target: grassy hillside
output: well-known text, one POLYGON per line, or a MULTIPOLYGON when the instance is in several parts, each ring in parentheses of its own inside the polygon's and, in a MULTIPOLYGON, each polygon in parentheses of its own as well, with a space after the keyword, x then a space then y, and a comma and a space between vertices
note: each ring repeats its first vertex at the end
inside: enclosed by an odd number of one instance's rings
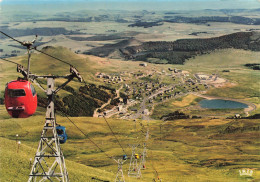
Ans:
MULTIPOLYGON (((124 166, 124 173, 127 181, 132 182, 138 181, 149 182, 155 177, 155 168, 163 181, 171 182, 186 182, 195 181, 202 182, 206 181, 219 182, 241 182, 250 181, 255 182, 260 180, 259 165, 259 134, 260 126, 258 120, 248 119, 235 120, 221 119, 211 119, 206 117, 201 119, 192 119, 169 121, 165 122, 158 120, 149 121, 149 140, 146 142, 148 147, 147 169, 142 172, 142 179, 127 178, 127 171, 129 164, 129 159, 124 166), (253 170, 253 177, 239 176, 239 170, 249 168, 253 170)), ((140 68, 137 62, 128 62, 75 54, 62 47, 53 48, 49 47, 45 51, 62 59, 67 60, 77 67, 87 82, 98 86, 102 83, 93 75, 97 72, 111 73, 121 71, 145 71, 149 69, 166 70, 170 67, 189 71, 191 75, 200 71, 209 74, 216 73, 234 83, 223 88, 209 90, 208 94, 247 100, 256 104, 258 108, 255 112, 259 112, 259 90, 258 84, 259 71, 244 67, 245 63, 255 63, 259 56, 259 52, 244 51, 231 49, 216 51, 208 55, 198 56, 190 60, 184 65, 155 65, 149 64, 144 68, 140 68), (225 69, 231 72, 221 72, 225 69)), ((39 107, 35 115, 26 119, 14 119, 9 117, 3 105, 0 105, 0 181, 24 181, 28 180, 30 158, 34 157, 44 122, 45 109, 39 107), (22 143, 17 153, 16 134, 20 135, 18 139, 22 143)), ((66 126, 68 134, 68 141, 62 147, 71 181, 113 181, 118 167, 115 162, 104 155, 65 118, 57 115, 57 123, 66 126)), ((108 154, 117 157, 121 157, 123 153, 110 131, 103 118, 75 117, 72 120, 108 154)), ((130 158, 131 151, 127 144, 143 144, 148 126, 148 121, 112 119, 107 119, 130 158)), ((32 54, 32 71, 40 74, 67 74, 70 67, 39 54, 32 54)), ((156 106, 154 113, 158 119, 160 115, 170 113, 175 109, 184 109, 198 102, 197 98, 190 96, 156 106)), ((8 63, 3 63, 1 69, 4 70, 0 74, 1 83, 0 88, 2 98, 5 82, 16 79, 19 74, 15 72, 15 66, 8 63)), ((73 95, 69 88, 59 93, 61 97, 73 95)), ((19 57, 11 59, 25 65, 27 57, 19 57)), ((75 90, 83 85, 74 81, 69 85, 75 90)), ((83 91, 95 98, 95 93, 88 93, 94 88, 89 88, 83 91)), ((216 111, 201 111, 205 114, 216 111)), ((61 80, 57 80, 58 85, 63 82, 61 80)), ((43 96, 42 91, 37 93, 43 96)), ((221 111, 224 115, 227 111, 221 111)), ((140 147, 138 152, 142 151, 140 147)))
MULTIPOLYGON (((0 140, 1 146, 6 146, 1 148, 0 152, 1 156, 0 158, 1 160, 1 181, 11 181, 16 182, 27 181, 31 168, 30 162, 30 158, 34 159, 35 152, 35 148, 28 147, 27 145, 22 143, 18 151, 18 146, 15 140, 11 140, 1 137, 0 140)), ((69 160, 66 160, 67 169, 69 174, 69 178, 73 181, 97 182, 106 180, 107 181, 114 179, 114 175, 110 172, 89 167, 69 160)))
MULTIPOLYGON (((127 181, 152 181, 155 174, 154 167, 158 172, 160 177, 165 181, 202 181, 229 181, 233 182, 250 180, 255 181, 260 180, 259 165, 259 142, 258 142, 260 126, 258 120, 228 120, 216 119, 210 120, 206 119, 184 120, 169 121, 165 123, 158 121, 150 121, 150 136, 146 146, 148 146, 147 169, 142 172, 142 177, 140 180, 132 178, 126 178, 127 181), (254 170, 253 176, 248 178, 239 176, 239 169, 250 168, 254 170)), ((39 111, 36 115, 26 119, 15 119, 9 118, 1 106, 0 130, 1 136, 0 140, 1 150, 1 163, 0 168, 1 174, 0 181, 26 181, 30 170, 29 167, 30 158, 33 158, 37 147, 44 120, 43 113, 39 111), (17 153, 16 134, 19 134, 18 140, 22 143, 17 153)), ((65 118, 58 116, 57 119, 58 123, 66 126, 69 138, 66 144, 62 145, 62 149, 65 157, 69 175, 72 181, 94 181, 93 177, 100 180, 104 180, 113 181, 118 166, 110 159, 109 159, 101 152, 87 139, 65 118)), ((77 117, 79 118, 70 118, 109 155, 120 157, 123 153, 121 149, 112 135, 102 118, 95 118, 77 117)), ((135 130, 135 123, 131 121, 112 119, 107 119, 130 158, 131 150, 126 146, 129 144, 143 144, 148 123, 145 121, 137 121, 135 130)), ((124 166, 124 175, 126 176, 129 163, 129 159, 124 166)), ((139 147, 138 152, 143 151, 139 147)))

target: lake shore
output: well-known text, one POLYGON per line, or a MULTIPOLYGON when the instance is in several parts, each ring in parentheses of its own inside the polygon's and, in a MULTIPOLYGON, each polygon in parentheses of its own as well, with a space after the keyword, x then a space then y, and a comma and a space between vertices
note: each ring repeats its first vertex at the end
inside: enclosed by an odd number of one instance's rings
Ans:
POLYGON ((199 93, 192 93, 193 95, 204 98, 210 100, 217 99, 226 100, 238 102, 243 103, 247 105, 248 105, 248 107, 244 109, 244 111, 248 116, 248 113, 253 111, 257 108, 256 107, 253 103, 247 101, 236 99, 222 97, 218 97, 214 96, 203 95, 199 93))

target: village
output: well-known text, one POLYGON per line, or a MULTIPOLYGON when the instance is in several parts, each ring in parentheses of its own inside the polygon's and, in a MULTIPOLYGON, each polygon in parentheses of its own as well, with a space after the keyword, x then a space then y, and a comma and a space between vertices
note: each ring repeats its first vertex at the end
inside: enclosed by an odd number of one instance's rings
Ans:
POLYGON ((115 86, 117 95, 114 99, 118 99, 119 103, 115 106, 111 108, 110 103, 111 103, 111 99, 95 111, 93 117, 100 117, 104 116, 108 118, 113 117, 124 119, 151 119, 150 116, 152 113, 155 106, 164 102, 170 99, 176 99, 191 93, 197 93, 201 94, 211 87, 219 87, 227 83, 227 80, 221 78, 216 74, 209 75, 201 73, 191 74, 187 71, 169 67, 168 69, 159 71, 154 69, 147 69, 147 63, 139 63, 140 70, 136 72, 128 72, 126 71, 112 74, 100 73, 96 73, 96 78, 111 87, 115 86))

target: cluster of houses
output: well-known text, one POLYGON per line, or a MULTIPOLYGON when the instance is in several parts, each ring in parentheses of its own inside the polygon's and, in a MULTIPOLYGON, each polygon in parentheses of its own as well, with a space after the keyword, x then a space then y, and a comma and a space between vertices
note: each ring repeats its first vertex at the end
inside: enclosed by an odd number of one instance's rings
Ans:
POLYGON ((115 84, 120 82, 125 81, 121 76, 113 76, 103 73, 98 73, 96 77, 99 78, 105 79, 104 80, 104 82, 115 84))
POLYGON ((226 80, 222 78, 221 78, 216 74, 209 75, 198 73, 194 75, 195 77, 198 81, 198 83, 203 84, 204 84, 204 85, 206 89, 209 88, 209 85, 212 85, 216 87, 219 85, 220 85, 226 82, 226 80))
POLYGON ((197 73, 196 75, 195 73, 195 76, 197 79, 199 83, 203 83, 209 81, 213 81, 213 82, 217 80, 218 79, 218 75, 216 74, 209 75, 197 73))
MULTIPOLYGON (((175 91, 176 87, 171 87, 173 88, 170 88, 166 90, 165 89, 162 93, 156 94, 158 95, 153 96, 152 100, 159 99, 161 101, 175 97, 177 95, 181 94, 181 92, 179 91, 175 91)), ((152 101, 149 100, 150 104, 152 101)))
POLYGON ((157 82, 153 83, 151 80, 150 82, 146 81, 144 82, 132 82, 133 87, 132 91, 132 95, 141 94, 145 93, 146 95, 147 96, 148 96, 157 91, 161 88, 167 86, 164 84, 159 83, 161 82, 157 82), (138 88, 138 87, 142 87, 143 88, 138 88), (135 88, 134 86, 135 84, 135 88))
MULTIPOLYGON (((129 94, 131 95, 137 100, 141 99, 143 96, 147 96, 149 97, 148 101, 150 103, 152 103, 155 99, 159 101, 164 101, 163 100, 172 98, 181 93, 180 91, 176 91, 176 86, 169 88, 168 88, 162 92, 160 92, 160 89, 168 87, 166 86, 168 85, 158 82, 160 81, 150 81, 136 82, 136 81, 131 83, 132 87, 132 90, 131 87, 127 85, 127 86, 125 91, 129 94), (153 95, 154 96, 150 97, 149 96, 153 95)), ((183 85, 180 81, 178 85, 181 88, 186 90, 187 92, 191 92, 200 91, 200 89, 198 85, 196 78, 192 79, 193 78, 188 78, 184 81, 183 85)), ((180 77, 181 76, 184 76, 184 80, 186 76, 189 76, 185 71, 174 69, 169 68, 169 71, 172 71, 176 73, 181 73, 180 77)), ((167 75, 170 76, 175 82, 176 78, 176 75, 171 74, 167 75)), ((135 76, 137 74, 131 74, 135 76)), ((163 69, 162 72, 164 71, 163 69)))
MULTIPOLYGON (((145 73, 140 71, 136 72, 128 72, 119 73, 116 75, 110 75, 103 73, 98 73, 96 78, 100 78, 104 79, 104 82, 116 84, 115 83, 124 82, 124 92, 129 98, 133 98, 134 103, 139 103, 142 98, 146 96, 148 103, 161 102, 170 99, 187 92, 194 92, 203 90, 204 88, 198 85, 203 85, 207 90, 208 86, 207 83, 201 83, 200 80, 212 80, 217 79, 217 75, 209 76, 204 78, 202 74, 197 74, 193 77, 189 77, 189 72, 176 69, 168 68, 168 74, 163 70, 160 72, 152 69, 153 73, 149 72, 145 73), (170 86, 163 83, 157 79, 152 79, 153 76, 157 76, 161 74, 165 74, 163 75, 168 76, 176 83, 170 86), (122 75, 126 76, 126 73, 130 76, 135 77, 139 81, 133 81, 127 84, 124 80, 122 75), (141 81, 140 77, 145 77, 141 81), (180 79, 178 83, 177 79, 180 79)), ((110 110, 104 111, 104 115, 112 115, 117 114, 121 115, 123 114, 127 114, 127 107, 129 107, 129 103, 121 101, 119 105, 110 110)), ((147 64, 145 63, 140 63, 139 66, 147 67, 147 64)), ((146 112, 149 113, 149 110, 146 112)))

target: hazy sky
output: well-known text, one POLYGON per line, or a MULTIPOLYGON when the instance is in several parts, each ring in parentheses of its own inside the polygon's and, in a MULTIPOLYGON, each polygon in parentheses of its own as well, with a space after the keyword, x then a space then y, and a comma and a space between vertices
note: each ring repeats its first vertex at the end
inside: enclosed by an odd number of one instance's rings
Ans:
POLYGON ((249 3, 252 2, 260 2, 260 0, 0 0, 0 2, 5 3, 29 3, 50 2, 86 2, 113 2, 117 1, 122 2, 141 2, 139 1, 146 2, 186 2, 184 1, 193 2, 234 2, 232 3, 238 2, 236 3, 243 2, 249 3))
MULTIPOLYGON (((215 0, 3 0, 1 1, 11 2, 15 2, 15 1, 17 2, 22 1, 26 2, 26 1, 28 2, 33 1, 37 2, 42 1, 53 1, 51 2, 58 1, 66 1, 70 2, 81 1, 86 1, 84 2, 91 1, 172 1, 170 2, 177 1, 181 1, 179 2, 186 1, 217 1, 215 0)), ((216 0, 219 1, 260 1, 258 0, 216 0)))
MULTIPOLYGON (((37 6, 37 4, 41 4, 48 5, 52 4, 57 7, 61 5, 63 10, 67 10, 73 7, 73 9, 79 9, 84 7, 84 9, 105 9, 138 10, 184 10, 211 9, 253 9, 260 8, 260 0, 0 0, 3 9, 3 5, 17 5, 22 4, 26 5, 27 4, 37 6)), ((43 8, 42 6, 38 8, 43 8)))

